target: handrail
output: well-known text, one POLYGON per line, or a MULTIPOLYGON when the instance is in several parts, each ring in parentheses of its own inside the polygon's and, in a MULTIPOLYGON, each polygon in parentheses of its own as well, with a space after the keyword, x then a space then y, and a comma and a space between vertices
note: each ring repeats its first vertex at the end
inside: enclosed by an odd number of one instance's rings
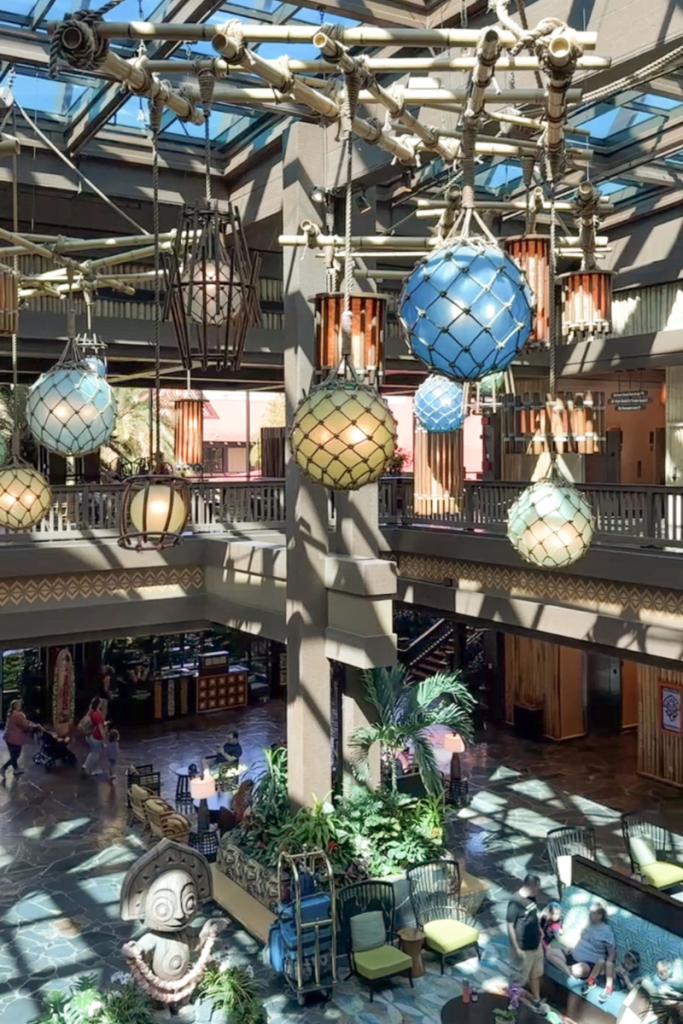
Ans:
MULTIPOLYGON (((596 529, 594 543, 620 543, 683 547, 683 488, 654 485, 639 487, 623 484, 577 484, 592 505, 596 529)), ((380 524, 384 526, 419 527, 430 525, 481 534, 505 534, 509 508, 528 483, 501 481, 466 481, 458 510, 449 513, 419 514, 415 512, 413 479, 410 475, 384 477, 380 480, 378 490, 380 524)), ((189 480, 190 513, 187 531, 197 533, 219 533, 238 527, 281 529, 285 522, 285 488, 283 479, 260 478, 250 481, 189 480)), ((71 539, 116 535, 120 508, 126 482, 53 487, 53 502, 46 516, 28 535, 45 540, 71 539)), ((24 534, 3 533, 0 537, 0 543, 20 542, 24 534)), ((336 517, 334 501, 331 494, 329 520, 331 527, 336 517)))
POLYGON ((446 620, 442 618, 432 623, 423 633, 416 637, 408 643, 401 644, 401 640, 399 640, 399 651, 406 654, 419 644, 426 640, 428 636, 444 624, 446 620))

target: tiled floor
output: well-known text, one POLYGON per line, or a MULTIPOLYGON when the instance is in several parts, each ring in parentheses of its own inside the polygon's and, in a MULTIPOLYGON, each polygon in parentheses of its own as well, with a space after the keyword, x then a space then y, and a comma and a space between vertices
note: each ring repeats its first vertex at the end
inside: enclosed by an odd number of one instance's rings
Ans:
MULTIPOLYGON (((596 828, 600 854, 607 862, 626 864, 618 814, 641 806, 660 807, 673 828, 683 832, 683 800, 677 790, 635 776, 635 736, 584 740, 565 745, 535 744, 504 733, 476 746, 463 760, 470 777, 472 805, 449 821, 449 844, 474 874, 490 879, 492 901, 480 915, 486 931, 483 964, 470 959, 440 977, 436 965, 427 959, 428 975, 411 990, 400 980, 370 1005, 366 991, 354 980, 340 983, 332 1004, 308 1006, 303 1012, 285 992, 282 980, 262 964, 255 942, 233 925, 223 936, 232 961, 252 967, 262 982, 270 1019, 280 1024, 360 1021, 364 1024, 437 1024, 442 1004, 460 992, 460 981, 470 972, 483 987, 502 986, 506 973, 506 945, 499 929, 507 898, 529 867, 539 871, 547 896, 555 895, 544 854, 544 832, 558 824, 589 822, 596 828)), ((96 973, 105 984, 113 972, 125 969, 119 948, 131 933, 131 926, 118 920, 118 894, 123 873, 144 847, 137 831, 128 827, 123 787, 81 777, 77 769, 57 768, 48 775, 25 755, 27 774, 0 787, 0 1024, 26 1024, 38 1010, 34 994, 42 988, 71 984, 80 973, 96 973)), ((170 763, 196 761, 216 747, 230 723, 239 729, 246 763, 257 765, 261 749, 284 736, 284 706, 273 702, 221 720, 207 715, 180 732, 169 730, 123 736, 121 778, 127 764, 151 761, 163 771, 162 793, 172 799, 176 786, 170 763)))

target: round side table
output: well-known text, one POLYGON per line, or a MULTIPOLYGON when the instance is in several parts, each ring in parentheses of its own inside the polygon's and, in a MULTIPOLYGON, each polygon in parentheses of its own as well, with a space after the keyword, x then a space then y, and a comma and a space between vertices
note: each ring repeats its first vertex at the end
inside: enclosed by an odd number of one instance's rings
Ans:
POLYGON ((412 966, 411 973, 413 978, 419 978, 424 976, 425 972, 421 955, 425 940, 425 935, 420 929, 416 928, 407 927, 398 930, 398 935, 402 949, 412 960, 412 966))

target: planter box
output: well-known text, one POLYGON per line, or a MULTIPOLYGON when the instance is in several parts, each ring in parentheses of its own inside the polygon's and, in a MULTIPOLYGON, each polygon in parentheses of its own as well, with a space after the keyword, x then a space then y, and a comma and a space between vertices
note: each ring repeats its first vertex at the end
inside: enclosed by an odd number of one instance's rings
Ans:
POLYGON ((229 841, 229 835, 222 838, 216 857, 216 866, 218 870, 244 889, 251 896, 275 914, 281 897, 278 887, 277 868, 265 867, 246 854, 237 846, 229 841))

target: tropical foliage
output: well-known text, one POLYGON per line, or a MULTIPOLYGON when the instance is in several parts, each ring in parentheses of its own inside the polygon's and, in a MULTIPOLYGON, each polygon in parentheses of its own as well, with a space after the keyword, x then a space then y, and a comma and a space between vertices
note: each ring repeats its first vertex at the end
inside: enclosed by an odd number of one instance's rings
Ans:
POLYGON ((95 976, 91 975, 80 979, 68 994, 60 990, 48 992, 44 997, 44 1009, 30 1024, 155 1024, 154 1007, 148 996, 133 983, 132 979, 113 984, 108 990, 102 992, 97 986, 95 976))
MULTIPOLYGON (((150 453, 149 436, 150 417, 149 398, 150 394, 148 389, 117 387, 115 392, 117 401, 117 419, 115 431, 107 446, 102 449, 102 458, 109 466, 119 462, 125 470, 129 467, 136 472, 141 465, 148 466, 150 453)), ((174 414, 172 406, 162 401, 160 410, 161 448, 164 459, 172 463, 174 450, 174 414)))
POLYGON ((469 743, 473 737, 472 713, 476 702, 459 673, 439 673, 413 685, 405 666, 397 665, 388 668, 371 669, 363 674, 366 697, 376 712, 376 723, 356 729, 351 736, 351 746, 355 752, 355 769, 360 782, 368 779, 370 750, 377 743, 390 760, 392 771, 392 790, 397 788, 396 757, 410 745, 413 747, 416 766, 428 793, 439 794, 442 790, 442 778, 436 763, 432 746, 425 731, 431 725, 445 725, 457 732, 469 743))
POLYGON ((442 855, 444 807, 442 797, 418 800, 383 789, 373 793, 364 787, 352 787, 344 796, 328 800, 314 800, 311 808, 302 808, 295 814, 290 814, 287 790, 287 755, 284 747, 273 751, 266 751, 266 767, 256 786, 250 815, 239 828, 230 833, 229 840, 264 865, 275 866, 282 851, 294 854, 310 850, 322 850, 326 852, 338 876, 386 875, 395 873, 410 865, 442 855))
POLYGON ((209 965, 199 984, 200 997, 205 998, 212 1006, 214 1011, 222 1011, 228 1018, 231 1024, 265 1024, 266 1014, 261 999, 259 985, 247 971, 240 968, 214 963, 209 965))

